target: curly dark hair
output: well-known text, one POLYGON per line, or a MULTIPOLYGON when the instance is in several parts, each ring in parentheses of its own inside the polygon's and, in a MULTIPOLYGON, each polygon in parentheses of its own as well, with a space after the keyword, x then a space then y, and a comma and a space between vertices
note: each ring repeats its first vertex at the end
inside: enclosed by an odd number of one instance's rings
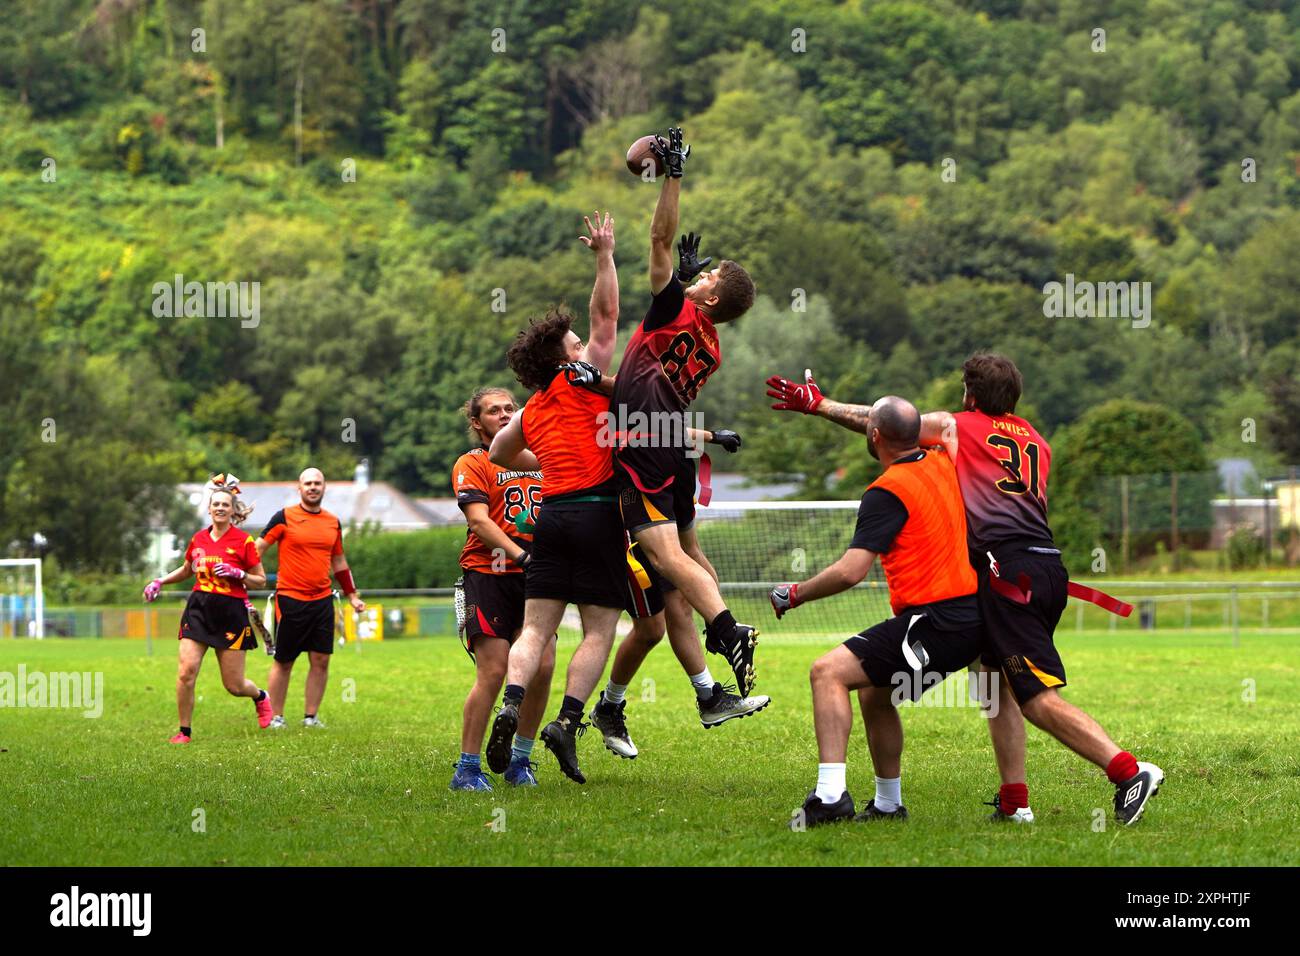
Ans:
POLYGON ((966 390, 979 411, 991 416, 998 416, 1013 413, 1022 393, 1023 381, 1021 374, 1012 360, 1004 355, 993 353, 975 353, 963 364, 963 379, 966 390))
POLYGON ((572 327, 573 317, 564 306, 550 308, 543 319, 530 318, 528 327, 519 332, 507 353, 507 363, 521 385, 530 390, 537 391, 545 388, 555 376, 557 366, 568 360, 563 341, 572 327))

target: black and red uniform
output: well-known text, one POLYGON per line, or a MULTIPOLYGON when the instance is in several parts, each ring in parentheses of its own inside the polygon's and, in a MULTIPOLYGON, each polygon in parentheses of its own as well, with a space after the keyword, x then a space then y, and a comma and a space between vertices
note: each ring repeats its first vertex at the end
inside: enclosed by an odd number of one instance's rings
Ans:
POLYGON ((221 650, 251 650, 259 646, 251 628, 246 605, 248 597, 243 581, 217 576, 212 571, 221 562, 247 572, 262 562, 252 536, 231 524, 219 539, 212 539, 211 526, 194 534, 185 552, 185 560, 194 571, 196 580, 181 618, 178 639, 188 638, 221 650))
POLYGON ((680 530, 690 529, 695 517, 695 459, 687 455, 686 410, 723 359, 715 325, 684 294, 683 286, 674 274, 664 288, 652 297, 652 304, 628 344, 617 374, 611 409, 615 421, 621 424, 615 456, 620 508, 625 528, 633 533, 649 525, 674 521, 680 530))
POLYGON ((1047 485, 1051 459, 1051 447, 1028 421, 1014 415, 991 416, 975 410, 955 414, 958 444, 957 473, 966 511, 970 559, 979 579, 978 600, 989 646, 982 658, 986 665, 1000 668, 1019 703, 1027 701, 1042 690, 1066 685, 1065 670, 1052 636, 1067 603, 1068 573, 1054 544, 1047 517, 1047 485), (1018 601, 994 588, 991 561, 996 562, 996 575, 1004 582, 1028 581, 1028 601, 1018 601))
POLYGON ((514 549, 509 555, 498 554, 471 529, 467 529, 466 540, 460 557, 466 600, 466 637, 471 655, 477 636, 498 637, 513 642, 523 623, 525 599, 525 570, 513 561, 520 551, 531 552, 534 529, 541 502, 543 476, 541 471, 514 471, 494 464, 489 460, 487 444, 460 456, 452 469, 452 483, 458 506, 465 512, 470 504, 485 504, 490 519, 511 541, 514 549))

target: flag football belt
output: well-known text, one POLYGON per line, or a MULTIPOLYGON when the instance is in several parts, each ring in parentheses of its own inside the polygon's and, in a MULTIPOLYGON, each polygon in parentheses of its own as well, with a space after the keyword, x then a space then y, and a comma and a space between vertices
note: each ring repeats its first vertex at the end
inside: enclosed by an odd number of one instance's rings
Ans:
MULTIPOLYGON (((712 494, 711 481, 711 460, 707 452, 702 452, 698 472, 699 492, 696 498, 698 504, 703 507, 707 507, 710 503, 712 494)), ((620 460, 619 464, 625 469, 636 488, 644 494, 655 494, 662 491, 671 485, 675 476, 671 476, 658 486, 653 488, 648 487, 633 467, 626 462, 620 460)))
POLYGON ((627 549, 626 558, 629 569, 633 574, 638 585, 643 591, 648 590, 651 586, 651 581, 648 573, 644 567, 636 558, 633 551, 634 544, 629 540, 629 544, 627 549))
MULTIPOLYGON (((998 594, 1018 604, 1027 604, 1031 598, 1030 580, 1027 574, 1021 572, 1014 583, 1001 577, 996 559, 991 552, 987 552, 990 564, 989 582, 992 589, 998 594)), ((1070 581, 1067 585, 1067 595, 1089 602, 1109 612, 1125 618, 1129 617, 1133 610, 1133 605, 1122 601, 1102 591, 1070 581)))

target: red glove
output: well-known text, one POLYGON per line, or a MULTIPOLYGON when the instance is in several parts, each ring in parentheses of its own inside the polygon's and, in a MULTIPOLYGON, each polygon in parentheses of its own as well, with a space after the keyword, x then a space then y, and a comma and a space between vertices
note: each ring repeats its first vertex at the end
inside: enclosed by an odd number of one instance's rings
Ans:
POLYGON ((796 607, 801 603, 797 591, 797 584, 788 584, 773 588, 769 594, 769 598, 779 621, 785 612, 796 607))
POLYGON ((781 400, 770 407, 776 410, 786 410, 797 411, 807 414, 814 414, 825 398, 814 380, 810 369, 805 369, 805 385, 799 385, 789 380, 773 375, 767 381, 767 396, 781 400))

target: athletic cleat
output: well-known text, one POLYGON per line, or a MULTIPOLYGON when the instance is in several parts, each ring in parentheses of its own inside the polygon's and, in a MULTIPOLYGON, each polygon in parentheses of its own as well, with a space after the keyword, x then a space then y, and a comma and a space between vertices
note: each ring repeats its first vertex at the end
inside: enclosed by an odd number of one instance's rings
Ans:
POLYGON ((754 651, 759 631, 750 625, 736 624, 732 633, 725 641, 707 637, 705 647, 711 653, 718 654, 726 658, 732 669, 742 697, 748 697, 755 683, 755 672, 753 663, 754 651))
POLYGON ((270 725, 273 719, 274 715, 271 703, 268 695, 264 695, 262 699, 254 702, 258 721, 260 728, 265 729, 270 725))
POLYGON ((313 716, 314 717, 305 717, 303 721, 303 726, 309 728, 326 729, 326 725, 317 717, 313 716))
POLYGON ((1020 824, 1032 824, 1035 819, 1033 812, 1029 807, 1022 807, 1011 813, 1004 812, 1000 806, 1000 794, 995 794, 993 801, 987 802, 983 805, 994 807, 993 811, 989 816, 989 820, 996 823, 1005 822, 1020 824))
POLYGON ((191 737, 179 732, 167 741, 171 744, 187 744, 191 742, 191 737))
POLYGON ((268 726, 269 728, 278 730, 285 729, 287 725, 282 715, 275 715, 272 719, 268 726))
POLYGON ((614 705, 607 702, 603 697, 590 714, 591 725, 601 732, 606 749, 625 759, 633 759, 639 754, 627 731, 624 715, 626 700, 614 705))
POLYGON ((1118 786, 1114 800, 1116 818, 1126 826, 1136 823, 1141 817, 1148 801, 1155 796, 1164 780, 1164 773, 1158 766, 1147 762, 1137 762, 1138 774, 1118 786))
POLYGON ((854 822, 871 822, 881 820, 907 821, 909 817, 907 810, 901 804, 896 810, 888 812, 880 810, 874 805, 874 797, 859 814, 853 817, 854 822))
POLYGON ((854 802, 846 790, 834 804, 827 804, 817 797, 815 790, 810 792, 798 814, 791 821, 789 828, 796 831, 820 825, 846 821, 854 818, 854 802))
POLYGON ((521 760, 512 760, 504 775, 505 782, 514 786, 525 787, 537 787, 538 783, 535 773, 536 765, 527 759, 521 760))
POLYGON ((712 697, 706 700, 697 698, 697 705, 702 725, 707 729, 731 719, 743 718, 763 710, 770 702, 770 697, 763 695, 742 698, 734 693, 735 686, 715 683, 712 697))
POLYGON ((508 768, 511 760, 513 740, 518 726, 518 704, 507 702, 500 707, 492 726, 485 753, 489 769, 495 773, 504 773, 508 768))
POLYGON ((490 792, 494 790, 488 777, 480 768, 462 766, 459 762, 455 765, 455 772, 449 786, 450 791, 490 792))
POLYGON ((585 783, 586 779, 579 767, 577 759, 577 736, 585 733, 586 724, 566 716, 561 716, 547 725, 540 734, 540 740, 556 757, 562 772, 568 777, 578 783, 585 783))

